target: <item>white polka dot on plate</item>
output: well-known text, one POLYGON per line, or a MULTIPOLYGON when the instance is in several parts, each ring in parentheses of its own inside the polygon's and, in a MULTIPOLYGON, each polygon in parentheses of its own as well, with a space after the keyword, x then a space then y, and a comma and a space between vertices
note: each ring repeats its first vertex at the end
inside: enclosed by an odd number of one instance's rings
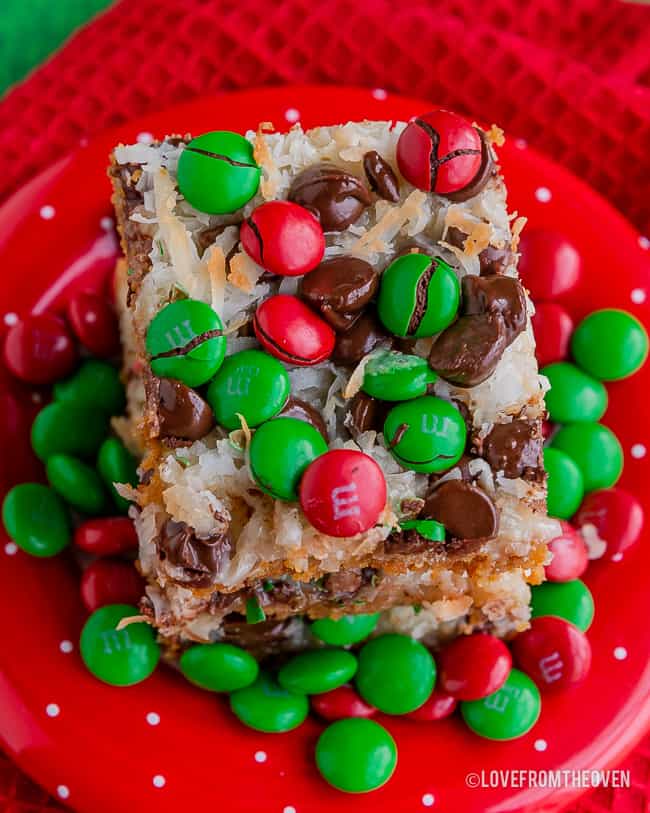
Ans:
POLYGON ((296 813, 296 809, 294 806, 288 805, 283 808, 283 813, 296 813))
POLYGON ((152 133, 144 131, 137 134, 136 139, 138 143, 149 144, 155 139, 152 133))
POLYGON ((292 123, 297 122, 300 118, 300 113, 297 109, 293 108, 289 108, 285 111, 284 116, 287 122, 292 123))
POLYGON ((435 799, 434 795, 430 793, 427 793, 422 796, 422 804, 426 807, 430 807, 434 805, 435 799))
POLYGON ((630 296, 632 302, 636 304, 641 304, 645 302, 647 295, 645 290, 640 288, 636 288, 631 291, 630 296))
POLYGON ((4 323, 8 326, 12 326, 18 323, 19 319, 17 314, 13 312, 9 312, 4 315, 3 319, 4 323))
POLYGON ((160 722, 160 715, 155 712, 150 712, 146 714, 146 721, 149 725, 153 726, 157 726, 160 722))
POLYGON ((59 716, 60 712, 60 708, 58 704, 54 703, 51 703, 46 706, 46 715, 53 718, 59 716))
POLYGON ((645 236, 641 235, 638 239, 639 246, 643 249, 646 250, 650 249, 650 238, 649 238, 645 236))
POLYGON ((621 661, 626 659, 628 655, 627 649, 622 646, 618 646, 613 650, 613 654, 615 659, 621 661))
POLYGON ((101 218, 100 222, 100 226, 103 230, 107 231, 111 231, 114 226, 114 220, 110 217, 106 216, 101 218))
POLYGON ((522 150, 526 149, 528 145, 526 140, 522 138, 517 138, 519 139, 515 139, 514 143, 516 148, 522 150))
POLYGON ((623 559, 623 552, 619 552, 614 554, 611 557, 611 561, 616 563, 622 561, 623 559))
POLYGON ((266 762, 267 758, 267 753, 264 751, 258 751, 254 754, 254 758, 257 763, 262 763, 266 762))
POLYGON ((546 187, 538 187, 535 191, 535 197, 538 202, 546 203, 550 201, 552 197, 551 191, 546 187))
POLYGON ((548 745, 546 740, 542 739, 537 739, 534 743, 534 749, 539 752, 543 752, 546 751, 548 745))
POLYGON ((69 788, 65 785, 58 785, 56 789, 57 795, 62 799, 68 799, 70 795, 69 788))
POLYGON ((74 648, 72 641, 66 639, 60 642, 59 647, 60 651, 65 654, 68 654, 72 652, 74 648))
POLYGON ((9 542, 4 545, 4 550, 7 555, 12 556, 16 554, 18 550, 17 545, 13 542, 9 542))
POLYGON ((647 450, 645 445, 640 443, 636 443, 631 448, 631 456, 636 459, 640 459, 646 456, 647 450))
POLYGON ((54 207, 50 205, 45 205, 40 208, 39 214, 41 218, 45 220, 49 220, 55 217, 56 211, 54 207))
POLYGON ((374 99, 383 101, 387 99, 388 94, 386 90, 382 88, 376 88, 372 90, 371 94, 374 99))
POLYGON ((166 780, 163 775, 155 775, 152 780, 153 785, 157 788, 161 788, 165 786, 166 780))

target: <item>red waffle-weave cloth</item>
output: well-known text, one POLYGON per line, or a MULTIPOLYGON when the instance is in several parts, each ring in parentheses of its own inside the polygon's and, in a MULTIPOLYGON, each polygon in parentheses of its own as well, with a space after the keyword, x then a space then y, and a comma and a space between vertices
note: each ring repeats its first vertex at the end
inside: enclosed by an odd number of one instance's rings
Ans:
MULTIPOLYGON (((395 3, 388 0, 283 0, 277 3, 255 0, 124 0, 77 34, 63 50, 0 102, 0 153, 3 157, 0 200, 80 140, 135 115, 216 91, 270 84, 315 82, 365 85, 423 97, 486 121, 494 121, 575 172, 609 199, 645 233, 650 233, 650 209, 647 199, 650 177, 650 8, 612 0, 445 0, 395 3)), ((632 790, 598 789, 573 809, 573 813, 648 813, 650 796, 650 738, 622 766, 631 770, 632 790)), ((0 755, 0 809, 6 813, 41 813, 59 808, 0 755)))

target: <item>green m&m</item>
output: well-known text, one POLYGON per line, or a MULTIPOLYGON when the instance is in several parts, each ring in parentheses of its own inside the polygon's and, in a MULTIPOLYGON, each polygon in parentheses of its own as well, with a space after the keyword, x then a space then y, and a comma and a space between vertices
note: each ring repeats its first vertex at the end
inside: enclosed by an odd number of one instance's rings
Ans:
POLYGON ((610 488, 619 480, 623 469, 623 453, 621 445, 612 431, 599 423, 578 423, 562 427, 552 439, 551 447, 564 452, 573 460, 582 472, 585 491, 610 488))
POLYGON ((415 355, 386 351, 372 356, 364 368, 364 375, 362 390, 369 395, 378 399, 390 401, 406 401, 426 394, 429 386, 437 380, 438 376, 429 366, 427 360, 415 355))
POLYGON ((156 376, 173 378, 181 381, 190 387, 200 386, 212 378, 222 364, 226 350, 226 337, 220 334, 223 329, 222 321, 216 312, 207 304, 199 300, 182 299, 165 306, 154 318, 147 329, 146 338, 146 349, 151 358, 151 370, 156 376))
POLYGON ((332 690, 348 682, 355 675, 357 668, 357 658, 351 653, 342 649, 320 649, 299 654, 290 659, 280 670, 278 674, 278 682, 284 688, 290 691, 307 694, 318 694, 332 690))
POLYGON ((71 538, 71 526, 67 508, 63 502, 51 488, 37 483, 24 483, 14 486, 5 497, 2 508, 2 519, 7 533, 22 550, 31 555, 39 557, 47 557, 56 555, 67 546, 71 538))
POLYGON ((389 413, 384 424, 384 435, 386 443, 393 455, 404 468, 426 473, 442 471, 452 467, 460 458, 464 452, 466 440, 466 425, 459 411, 452 404, 437 397, 428 395, 396 405, 389 413))
POLYGON ((356 686, 364 700, 386 714, 405 714, 415 710, 424 704, 433 691, 436 675, 435 663, 429 651, 419 642, 407 636, 396 634, 388 634, 373 639, 364 645, 359 654, 359 663, 356 679, 356 686))
POLYGON ((605 381, 619 380, 635 373, 644 363, 648 355, 648 334, 639 320, 626 311, 615 309, 604 309, 593 312, 583 319, 574 331, 571 341, 571 352, 577 364, 594 377, 605 381))
POLYGON ((117 415, 123 411, 125 404, 125 392, 117 369, 106 362, 91 359, 82 363, 76 373, 69 378, 55 383, 53 389, 55 401, 70 403, 76 406, 91 407, 105 411, 108 415, 117 415))
POLYGON ((252 144, 239 134, 228 131, 212 131, 192 139, 182 152, 178 162, 177 175, 179 190, 188 202, 201 212, 212 214, 225 214, 233 212, 243 206, 256 194, 260 181, 261 171, 254 159, 252 144))
POLYGON ((545 403, 552 421, 560 423, 569 423, 589 421, 598 421, 603 415, 607 407, 608 398, 606 389, 602 383, 568 362, 558 362, 545 367, 540 372, 548 378, 551 386, 545 397, 545 403))
POLYGON ((350 793, 361 793, 375 790, 387 782, 394 772, 397 761, 397 748, 394 740, 387 730, 376 721, 360 718, 350 718, 336 721, 326 728, 319 738, 316 747, 316 763, 319 771, 325 780, 335 788, 350 793))
POLYGON ((186 678, 199 687, 216 692, 229 692, 241 689, 254 683, 259 673, 258 663, 252 655, 240 647, 225 643, 218 642, 210 644, 199 644, 189 647, 181 656, 179 663, 180 669, 186 678))
POLYGON ((242 723, 256 730, 269 733, 276 733, 290 731, 305 721, 309 711, 309 704, 306 695, 294 693, 281 687, 265 672, 260 672, 256 681, 251 685, 233 692, 230 696, 230 708, 242 723))
POLYGON ((377 625, 379 618, 379 613, 372 614, 356 614, 344 616, 338 619, 330 618, 321 618, 313 622, 310 629, 313 635, 325 643, 334 646, 343 646, 357 643, 368 637, 377 625))
POLYGON ((440 258, 435 258, 419 253, 411 253, 395 259, 382 274, 378 302, 378 312, 380 319, 389 332, 400 337, 418 338, 432 336, 450 325, 457 313, 460 300, 460 285, 452 268, 440 258))
POLYGON ((248 426, 254 427, 275 416, 284 407, 290 392, 290 382, 286 371, 279 361, 263 351, 252 349, 236 353, 226 358, 217 374, 208 387, 207 398, 214 412, 217 423, 231 431, 240 427, 239 413, 243 416, 248 426))
POLYGON ((530 678, 518 669, 513 668, 503 686, 495 692, 479 700, 461 702, 461 711, 464 721, 473 732, 488 739, 497 740, 510 740, 523 736, 536 724, 541 711, 541 700, 538 688, 530 678))
POLYGON ((414 530, 418 534, 426 539, 433 541, 445 541, 446 533, 444 525, 434 520, 420 519, 404 521, 400 523, 400 528, 404 531, 414 530))
POLYGON ((103 411, 88 407, 81 407, 65 402, 54 402, 43 408, 36 417, 32 425, 31 436, 32 447, 36 455, 44 461, 54 454, 67 454, 84 458, 92 457, 97 451, 108 431, 108 415, 103 411))
POLYGON ((263 491, 278 499, 293 501, 298 500, 297 487, 304 471, 315 458, 327 451, 327 445, 319 431, 309 424, 296 418, 279 417, 262 424, 253 435, 249 450, 251 471, 255 480, 263 491))
POLYGON ((46 471, 48 479, 53 489, 68 503, 83 513, 92 514, 102 513, 107 507, 108 497, 101 479, 95 470, 83 462, 69 455, 57 454, 49 457, 46 464, 46 471))
POLYGON ((125 514, 128 510, 130 502, 117 493, 114 483, 127 484, 138 486, 137 463, 122 441, 115 437, 108 437, 102 444, 99 450, 97 461, 97 467, 100 474, 110 492, 116 506, 125 514))
POLYGON ((590 627, 594 616, 594 600, 589 588, 579 579, 563 582, 545 582, 531 588, 531 617, 535 617, 551 615, 560 617, 570 622, 584 632, 590 627))
POLYGON ((116 604, 104 606, 92 613, 82 629, 80 641, 80 652, 85 665, 94 676, 111 685, 118 686, 129 686, 141 682, 152 674, 159 660, 160 652, 152 629, 145 623, 137 622, 129 625, 120 630, 115 629, 123 618, 139 615, 137 608, 129 605, 116 604))
POLYGON ((548 475, 547 488, 547 511, 550 516, 561 519, 569 519, 577 510, 584 495, 584 479, 581 470, 569 455, 552 447, 544 448, 544 467, 548 475))

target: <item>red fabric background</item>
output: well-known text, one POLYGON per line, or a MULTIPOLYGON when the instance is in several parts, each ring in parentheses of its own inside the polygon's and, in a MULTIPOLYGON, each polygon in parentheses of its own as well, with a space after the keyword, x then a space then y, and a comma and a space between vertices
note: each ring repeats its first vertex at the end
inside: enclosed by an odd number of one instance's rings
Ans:
MULTIPOLYGON (((366 85, 422 97, 501 126, 573 170, 615 204, 644 233, 650 233, 650 8, 614 0, 435 0, 397 3, 393 0, 284 0, 273 2, 254 0, 123 0, 72 39, 69 44, 0 103, 0 200, 81 139, 138 114, 219 90, 294 82, 316 82, 366 85)), ((624 765, 632 770, 632 791, 597 790, 575 809, 584 812, 648 813, 650 774, 650 743, 648 739, 624 765)), ((56 808, 0 755, 0 806, 9 813, 33 813, 56 808)))

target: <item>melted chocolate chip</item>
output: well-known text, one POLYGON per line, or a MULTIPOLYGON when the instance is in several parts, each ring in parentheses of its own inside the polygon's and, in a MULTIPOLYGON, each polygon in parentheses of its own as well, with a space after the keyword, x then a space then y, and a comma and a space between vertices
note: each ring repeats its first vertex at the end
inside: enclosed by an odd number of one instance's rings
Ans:
POLYGON ((443 524, 449 537, 459 540, 468 540, 494 537, 498 526, 498 517, 495 505, 488 495, 475 485, 456 479, 446 481, 435 488, 427 498, 420 517, 433 519, 443 524))
POLYGON ((363 164, 367 179, 372 190, 376 192, 380 197, 396 204, 400 199, 399 182, 390 164, 375 151, 368 151, 363 158, 363 164))
POLYGON ((346 331, 356 322, 357 315, 372 298, 377 290, 379 278, 370 264, 358 258, 343 256, 324 261, 315 269, 303 277, 300 289, 301 296, 313 307, 338 331, 346 331))
POLYGON ((346 365, 355 365, 366 355, 382 343, 392 344, 392 339, 383 326, 372 311, 365 311, 349 330, 338 335, 332 357, 335 363, 346 365))
POLYGON ((515 278, 496 275, 481 277, 473 275, 467 275, 462 279, 463 311, 464 315, 474 315, 497 312, 502 315, 506 329, 506 340, 509 345, 524 329, 526 324, 526 303, 523 287, 515 278))
MULTIPOLYGON (((480 252, 478 256, 481 276, 485 276, 495 274, 503 274, 508 266, 513 262, 513 253, 507 248, 497 248, 490 245, 480 252)), ((450 227, 447 232, 444 241, 464 251, 464 244, 467 238, 467 234, 460 229, 455 227, 450 227)))
POLYGON ((443 542, 430 540, 420 534, 414 529, 410 529, 392 532, 387 539, 385 545, 385 552, 389 554, 412 555, 423 553, 433 553, 437 555, 443 555, 445 552, 445 543, 443 542))
POLYGON ((433 258, 439 258, 441 249, 437 242, 429 238, 423 234, 418 234, 411 238, 401 246, 400 250, 396 256, 404 256, 414 252, 422 253, 433 258))
POLYGON ((192 528, 183 522, 177 522, 171 519, 166 522, 161 531, 158 543, 160 559, 167 559, 172 565, 184 568, 184 577, 177 580, 184 585, 199 587, 207 587, 214 583, 216 576, 225 560, 230 557, 231 545, 229 535, 225 533, 204 539, 198 538, 192 528))
POLYGON ((379 400, 363 392, 359 392, 352 399, 346 423, 354 437, 366 431, 373 430, 379 433, 383 431, 383 427, 387 414, 394 405, 393 402, 379 400))
POLYGON ((477 174, 467 186, 454 192, 449 193, 445 193, 445 197, 455 202, 460 202, 465 201, 476 195, 484 188, 488 181, 496 172, 487 140, 483 132, 477 128, 482 143, 481 154, 481 163, 477 174))
POLYGON ((305 401, 290 396, 285 405, 279 414, 285 417, 292 417, 310 424, 322 435, 326 442, 329 442, 328 434, 326 425, 321 413, 314 407, 305 401))
POLYGON ((324 231, 341 231, 356 221, 371 202, 369 191, 359 178, 332 164, 325 163, 308 167, 294 179, 289 192, 289 199, 313 212, 319 220, 324 231))
POLYGON ((438 336, 431 349, 429 357, 429 365, 444 379, 462 387, 472 387, 486 380, 493 372, 507 347, 506 328, 503 317, 499 312, 470 316, 462 316, 438 336))
POLYGON ((160 436, 190 440, 197 440, 207 435, 214 425, 214 416, 212 410, 205 400, 196 392, 178 380, 163 378, 158 382, 158 412, 160 436))
POLYGON ((323 581, 323 587, 332 596, 338 598, 349 598, 355 594, 362 585, 363 581, 361 570, 342 570, 335 573, 331 573, 326 576, 323 581))
POLYGON ((293 649, 292 640, 296 634, 296 626, 302 622, 294 617, 281 620, 272 619, 255 624, 248 624, 244 618, 233 613, 225 617, 219 629, 220 635, 219 640, 232 643, 249 651, 255 656, 269 656, 284 651, 288 648, 293 649))
POLYGON ((506 478, 512 479, 522 477, 535 479, 538 471, 542 469, 542 457, 543 439, 535 422, 522 419, 518 419, 508 423, 496 424, 482 442, 482 456, 487 460, 494 472, 503 471, 506 478))

